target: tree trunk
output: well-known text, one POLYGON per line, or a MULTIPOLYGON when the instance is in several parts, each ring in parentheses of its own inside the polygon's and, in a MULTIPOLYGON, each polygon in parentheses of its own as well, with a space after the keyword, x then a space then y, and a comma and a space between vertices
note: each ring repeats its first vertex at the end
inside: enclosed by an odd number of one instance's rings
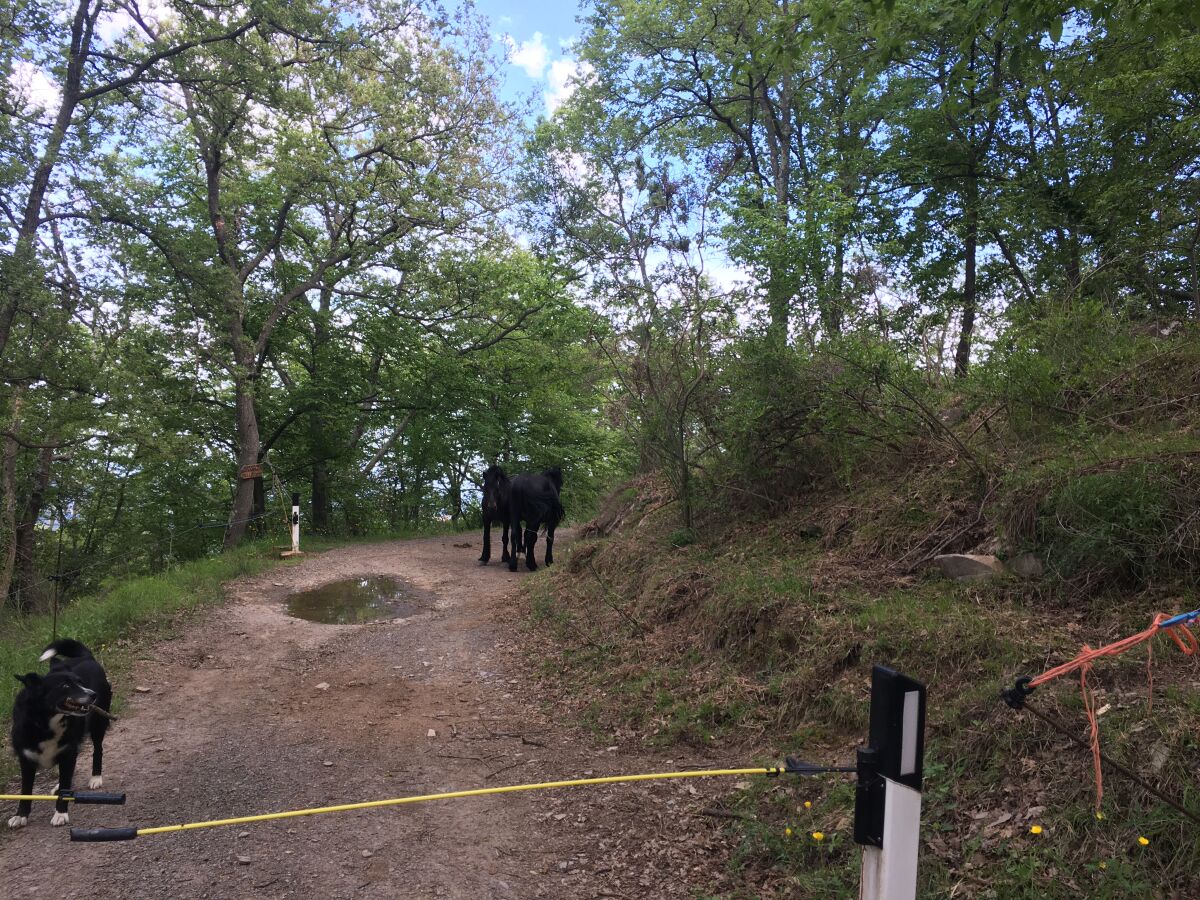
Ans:
POLYGON ((824 325, 827 335, 836 335, 841 333, 844 318, 843 309, 845 270, 845 256, 846 252, 844 228, 839 225, 833 251, 834 261, 832 283, 826 285, 824 302, 821 311, 824 325))
POLYGON ((964 213, 965 229, 965 267, 963 297, 963 312, 961 329, 955 359, 955 377, 963 377, 968 373, 976 313, 977 301, 976 270, 978 234, 978 186, 973 165, 969 171, 965 194, 964 213))
POLYGON ((450 505, 451 511, 450 516, 452 524, 457 524, 462 516, 462 493, 461 491, 462 479, 452 475, 450 483, 450 505))
POLYGON ((790 279, 785 278, 774 266, 768 276, 767 293, 767 300, 769 320, 767 330, 767 341, 770 348, 781 350, 786 347, 789 335, 791 295, 789 285, 790 279))
POLYGON ((72 41, 58 110, 30 185, 12 257, 15 290, 8 290, 0 303, 0 360, 3 360, 16 314, 21 304, 30 273, 35 271, 35 237, 41 221, 42 205, 80 98, 83 71, 90 49, 93 22, 89 20, 90 0, 78 0, 72 21, 72 41))
MULTIPOLYGON (((331 500, 329 492, 329 467, 325 452, 328 441, 319 410, 311 415, 309 421, 309 451, 312 455, 311 518, 313 530, 326 533, 330 529, 331 511, 331 500)), ((313 322, 313 347, 311 361, 311 377, 316 384, 323 375, 324 365, 330 340, 329 322, 331 309, 332 290, 325 286, 319 294, 319 308, 313 322)), ((365 429, 367 414, 364 410, 351 443, 351 452, 365 429)), ((382 358, 379 354, 371 376, 376 377, 382 358)))
POLYGON ((254 479, 243 479, 240 475, 242 469, 257 463, 261 444, 252 388, 252 382, 244 375, 236 384, 236 414, 238 443, 237 486, 223 545, 226 550, 236 547, 244 537, 248 520, 252 513, 254 498, 254 479))
POLYGON ((331 501, 328 489, 329 479, 328 462, 324 459, 319 459, 314 461, 312 465, 311 506, 311 514, 312 528, 316 531, 324 533, 329 530, 331 519, 331 501))
POLYGON ((1066 247, 1066 271, 1070 290, 1073 292, 1081 286, 1082 282, 1080 248, 1079 240, 1073 230, 1067 228, 1065 237, 1066 247))
POLYGON ((680 419, 677 436, 678 443, 679 488, 682 518, 684 527, 689 529, 693 528, 693 515, 690 480, 690 471, 687 450, 687 437, 685 423, 680 419))
POLYGON ((17 387, 10 403, 9 435, 4 438, 2 452, 0 456, 0 601, 8 597, 13 577, 16 554, 16 464, 20 446, 15 437, 20 427, 23 402, 23 388, 17 387))
POLYGON ((28 594, 28 589, 35 579, 36 526, 41 514, 51 475, 54 452, 53 447, 44 447, 40 450, 31 490, 17 526, 15 540, 16 564, 16 590, 26 589, 23 605, 27 609, 34 598, 28 594))
POLYGON ((376 467, 387 455, 395 443, 404 433, 414 414, 414 410, 408 410, 400 421, 395 427, 390 435, 359 473, 363 477, 369 477, 376 467))

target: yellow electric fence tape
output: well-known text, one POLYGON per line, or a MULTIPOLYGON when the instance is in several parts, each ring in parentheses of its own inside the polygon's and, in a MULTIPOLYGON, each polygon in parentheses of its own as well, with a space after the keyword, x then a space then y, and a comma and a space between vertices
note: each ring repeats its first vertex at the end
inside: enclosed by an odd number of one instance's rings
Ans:
POLYGON ((323 815, 327 812, 346 812, 362 809, 377 809, 381 806, 399 806, 409 803, 426 803, 430 800, 450 800, 462 797, 487 797, 491 794, 518 793, 525 791, 544 791, 559 787, 585 787, 589 785, 615 785, 633 781, 664 781, 668 779, 697 778, 725 778, 732 775, 780 775, 787 771, 781 767, 762 767, 749 769, 703 769, 696 772, 661 772, 639 775, 611 775, 604 778, 585 778, 566 781, 544 781, 534 785, 510 785, 502 787, 479 787, 469 791, 447 791, 443 793, 428 793, 413 797, 398 797, 387 800, 367 800, 363 803, 344 803, 333 806, 319 806, 315 808, 272 812, 257 816, 239 816, 235 818, 216 818, 207 822, 189 822, 152 828, 94 828, 72 829, 72 840, 125 840, 150 834, 165 834, 169 832, 187 832, 199 828, 211 828, 256 822, 270 822, 283 818, 323 815))

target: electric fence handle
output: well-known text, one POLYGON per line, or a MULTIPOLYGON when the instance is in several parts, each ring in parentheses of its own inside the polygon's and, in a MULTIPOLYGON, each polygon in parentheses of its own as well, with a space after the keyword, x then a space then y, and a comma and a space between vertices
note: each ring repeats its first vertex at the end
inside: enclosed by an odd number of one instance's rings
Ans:
POLYGON ((0 794, 0 801, 56 801, 60 799, 83 805, 125 805, 127 795, 123 792, 117 793, 85 791, 64 791, 59 794, 33 795, 7 794, 0 794))
POLYGON ((127 795, 123 792, 117 793, 93 792, 73 792, 70 796, 64 795, 65 799, 73 800, 76 804, 99 805, 125 805, 127 795))
POLYGON ((138 836, 136 827, 82 828, 76 827, 71 829, 70 840, 74 842, 105 842, 134 840, 138 836))

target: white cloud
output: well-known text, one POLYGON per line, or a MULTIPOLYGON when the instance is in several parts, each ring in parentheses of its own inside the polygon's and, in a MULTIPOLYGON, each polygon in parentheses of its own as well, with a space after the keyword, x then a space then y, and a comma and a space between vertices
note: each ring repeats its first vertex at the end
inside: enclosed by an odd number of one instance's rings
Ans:
POLYGON ((706 267, 706 273, 711 282, 720 290, 727 292, 752 283, 754 274, 742 266, 722 256, 718 256, 708 260, 706 267))
POLYGON ((134 27, 134 21, 130 15, 122 10, 110 10, 106 9, 97 23, 96 33, 105 45, 109 45, 122 36, 134 27))
POLYGON ((578 40, 572 37, 558 40, 559 48, 567 54, 557 59, 551 59, 552 54, 541 31, 534 33, 530 39, 519 43, 511 34, 502 34, 501 39, 507 48, 509 63, 523 70, 531 80, 547 82, 544 97, 548 114, 552 115, 594 71, 590 64, 573 59, 570 55, 578 40))
POLYGON ((553 114, 575 91, 581 83, 585 82, 594 70, 590 64, 567 58, 554 61, 550 66, 548 77, 549 90, 545 91, 545 97, 548 113, 553 114))
POLYGON ((559 151, 552 156, 557 172, 569 183, 579 188, 586 184, 591 174, 588 164, 584 156, 577 152, 566 153, 559 151))
POLYGON ((58 86, 50 79, 42 69, 30 62, 19 59, 14 65, 9 80, 27 106, 51 112, 58 111, 61 99, 61 93, 58 86))
POLYGON ((524 41, 519 44, 509 34, 504 37, 509 48, 511 64, 523 69, 531 79, 539 80, 543 77, 549 58, 549 51, 540 32, 535 32, 530 40, 524 41))
MULTIPOLYGON (((132 30, 143 37, 141 27, 136 25, 134 18, 124 9, 104 9, 96 25, 96 34, 105 45, 109 45, 132 30)), ((176 19, 175 11, 166 0, 139 0, 134 6, 140 18, 156 30, 160 30, 176 19)))

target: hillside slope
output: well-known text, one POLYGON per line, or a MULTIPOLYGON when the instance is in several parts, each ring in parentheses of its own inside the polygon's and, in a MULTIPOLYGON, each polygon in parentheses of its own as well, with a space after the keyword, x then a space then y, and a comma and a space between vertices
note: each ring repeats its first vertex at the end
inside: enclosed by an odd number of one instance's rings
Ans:
MULTIPOLYGON (((883 662, 928 683, 930 696, 922 883, 927 896, 1197 896, 1200 884, 1191 863, 1200 847, 1193 823, 1113 771, 1106 771, 1102 818, 1095 815, 1091 758, 1038 721, 999 702, 1000 689, 1074 656, 1083 644, 1098 646, 1144 629, 1156 611, 1175 612, 1200 606, 1186 577, 1131 585, 1117 576, 1121 559, 1076 556, 1072 573, 1054 570, 1034 581, 1010 575, 986 581, 954 582, 940 576, 930 560, 942 550, 995 550, 1015 556, 998 514, 1019 490, 992 507, 959 499, 953 474, 917 466, 853 489, 815 491, 776 515, 714 517, 695 530, 680 529, 667 486, 645 476, 616 491, 559 568, 530 582, 526 598, 547 680, 576 715, 598 732, 659 746, 703 747, 732 761, 794 754, 811 761, 847 763, 865 735, 870 665, 883 662), (1108 578, 1110 590, 1097 590, 1096 578, 1108 578)), ((763 896, 847 896, 857 883, 858 854, 850 834, 853 785, 835 778, 759 785, 743 793, 731 811, 730 837, 740 845, 734 863, 763 896)), ((1103 749, 1193 808, 1200 751, 1192 723, 1200 705, 1194 662, 1158 637, 1153 668, 1153 705, 1147 701, 1147 649, 1097 663, 1092 675, 1103 749)), ((1087 736, 1077 677, 1045 686, 1035 699, 1082 737, 1087 736)), ((1056 559, 1056 544, 1033 545, 1043 558, 1056 559)), ((1125 467, 1097 465, 1093 471, 1125 473, 1125 467)))

